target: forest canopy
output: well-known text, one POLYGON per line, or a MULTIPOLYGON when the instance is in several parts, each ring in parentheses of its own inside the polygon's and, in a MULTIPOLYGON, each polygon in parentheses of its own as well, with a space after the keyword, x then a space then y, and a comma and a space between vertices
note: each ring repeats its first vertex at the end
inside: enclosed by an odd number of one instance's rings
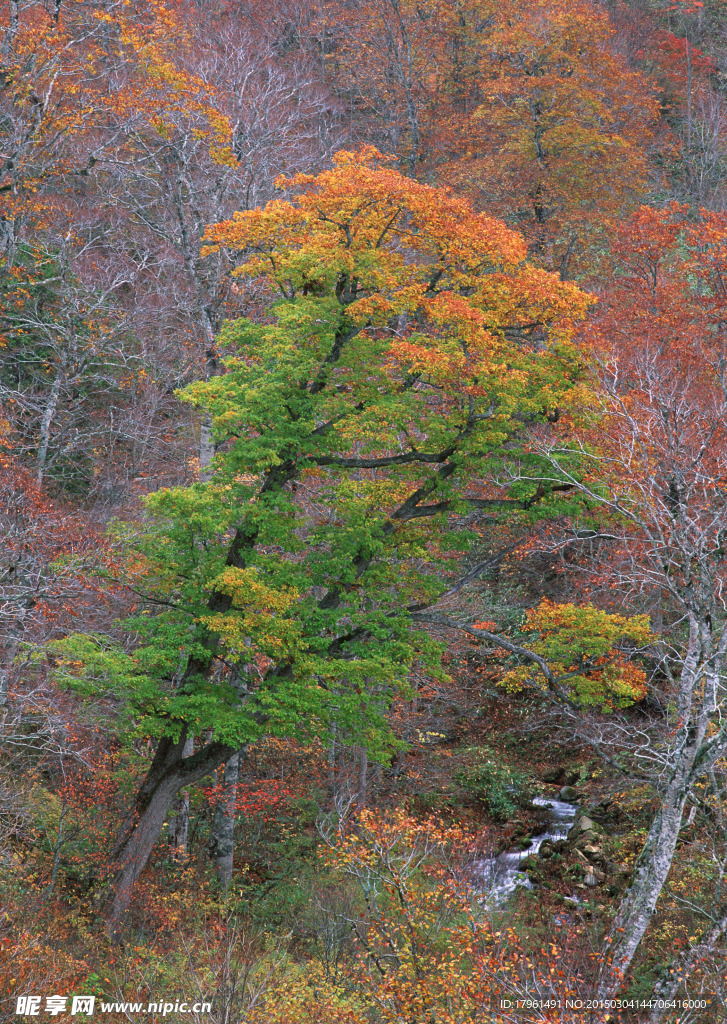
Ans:
POLYGON ((723 2, 410 0, 153 0, 6 0, 0 8, 0 520, 0 1016, 72 1015, 90 998, 102 1013, 245 1024, 489 1024, 717 1022, 726 1001, 727 733, 724 716, 727 644, 727 144, 723 2))

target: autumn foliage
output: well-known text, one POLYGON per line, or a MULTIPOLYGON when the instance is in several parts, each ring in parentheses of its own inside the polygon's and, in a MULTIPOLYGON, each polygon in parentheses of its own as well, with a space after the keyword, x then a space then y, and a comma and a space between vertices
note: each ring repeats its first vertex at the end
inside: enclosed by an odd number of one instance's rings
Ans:
POLYGON ((6 0, 0 10, 0 956, 1 1016, 15 1019, 18 995, 85 992, 112 1001, 209 997, 211 1024, 568 1024, 686 1020, 676 998, 705 993, 704 1021, 716 1020, 727 922, 722 895, 727 860, 725 546, 727 534, 727 117, 723 94, 723 0, 598 4, 589 0, 210 0, 6 0), (591 1014, 564 1001, 594 996, 610 1002, 591 1014))

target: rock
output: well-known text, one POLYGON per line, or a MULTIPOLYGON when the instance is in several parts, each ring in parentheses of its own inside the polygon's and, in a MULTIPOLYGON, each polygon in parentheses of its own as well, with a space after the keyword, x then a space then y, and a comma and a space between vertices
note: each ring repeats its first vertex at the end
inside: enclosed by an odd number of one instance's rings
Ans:
POLYGON ((598 855, 602 852, 602 848, 598 846, 591 844, 587 844, 582 847, 584 853, 594 855, 598 855))
POLYGON ((540 845, 539 854, 540 858, 545 859, 550 859, 554 854, 554 845, 551 841, 547 840, 540 845))
POLYGON ((546 772, 542 776, 542 778, 545 783, 556 784, 562 782, 564 777, 564 771, 562 767, 557 767, 559 768, 552 769, 546 772))
POLYGON ((577 836, 582 839, 586 833, 589 837, 588 842, 597 842, 597 835, 598 827, 587 815, 578 813, 576 816, 572 830, 572 835, 577 836))
POLYGON ((598 869, 591 866, 586 871, 584 878, 584 883, 590 887, 594 887, 605 881, 605 874, 598 869))
POLYGON ((598 836, 593 831, 587 831, 578 835, 574 842, 582 851, 587 845, 595 846, 598 841, 598 836))
POLYGON ((521 861, 518 866, 518 871, 527 872, 534 870, 538 865, 537 858, 533 856, 528 856, 521 861))
POLYGON ((559 800, 567 802, 575 802, 578 798, 578 793, 572 786, 566 785, 561 788, 558 795, 559 800))

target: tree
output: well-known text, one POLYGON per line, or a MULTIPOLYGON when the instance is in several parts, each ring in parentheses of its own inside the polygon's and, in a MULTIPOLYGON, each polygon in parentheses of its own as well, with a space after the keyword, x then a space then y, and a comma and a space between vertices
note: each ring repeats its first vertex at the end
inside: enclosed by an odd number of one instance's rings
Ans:
POLYGON ((662 711, 658 719, 639 724, 625 719, 598 724, 596 741, 603 751, 629 750, 634 772, 657 789, 659 804, 613 924, 599 987, 601 997, 610 997, 619 989, 648 927, 673 862, 685 809, 727 753, 727 730, 723 722, 727 645, 727 628, 723 599, 725 577, 724 542, 727 518, 725 497, 727 396, 724 368, 727 321, 725 215, 707 214, 691 226, 685 219, 686 209, 675 204, 664 211, 642 207, 620 230, 613 248, 616 266, 613 280, 583 340, 594 376, 598 406, 579 431, 564 427, 560 444, 541 440, 535 448, 550 461, 554 479, 568 483, 586 498, 592 517, 581 524, 601 548, 600 576, 624 604, 653 608, 660 639, 651 649, 657 668, 652 685, 662 711), (570 461, 576 451, 581 461, 577 472, 570 461))
POLYGON ((570 341, 573 324, 591 300, 575 288, 523 263, 525 247, 517 234, 447 194, 403 178, 370 148, 358 155, 339 153, 332 171, 280 182, 298 194, 294 201, 278 200, 209 229, 209 247, 243 254, 239 273, 258 279, 274 298, 268 322, 235 321, 222 332, 221 344, 233 347, 226 373, 188 387, 184 397, 212 414, 220 448, 210 483, 161 491, 149 498, 150 532, 143 549, 149 596, 167 610, 134 623, 146 639, 131 657, 119 655, 115 682, 140 731, 159 737, 155 756, 115 854, 118 871, 110 918, 118 925, 174 795, 262 734, 327 735, 336 723, 359 734, 375 752, 386 737, 385 708, 417 659, 436 673, 439 647, 412 624, 408 606, 426 604, 442 587, 427 566, 433 541, 441 555, 467 537, 444 542, 442 517, 467 506, 467 485, 526 417, 538 419, 574 389, 577 370, 570 341), (181 755, 189 733, 210 737, 188 758, 181 755))
MULTIPOLYGON (((100 469, 102 451, 145 447, 138 436, 131 444, 124 421, 132 418, 137 390, 148 393, 138 316, 132 318, 120 299, 150 264, 143 254, 133 263, 109 235, 113 214, 99 202, 98 177, 118 155, 118 112, 143 105, 140 68, 149 80, 180 84, 159 43, 176 23, 164 4, 126 5, 121 13, 105 4, 56 3, 51 10, 45 4, 9 2, 0 14, 4 31, 2 50, 3 97, 0 273, 2 338, 1 342, 0 393, 20 450, 33 455, 39 482, 48 474, 77 490, 87 489, 100 469)), ((157 395, 144 428, 153 437, 160 433, 154 414, 162 402, 157 395)))
POLYGON ((453 155, 439 174, 469 196, 477 208, 487 209, 523 232, 529 244, 531 258, 568 278, 589 268, 599 250, 605 248, 605 233, 644 193, 649 177, 648 152, 654 141, 658 107, 647 82, 610 49, 611 28, 606 14, 586 2, 542 0, 532 4, 505 3, 483 8, 490 20, 480 67, 480 101, 475 112, 443 121, 438 148, 453 155))
MULTIPOLYGON (((76 766, 87 772, 92 742, 75 715, 74 701, 59 693, 45 669, 44 645, 93 618, 100 626, 114 598, 107 592, 102 593, 95 578, 101 563, 109 561, 104 537, 95 532, 78 512, 49 500, 13 453, 4 422, 0 436, 0 529, 4 541, 0 555, 0 746, 4 758, 0 774, 0 838, 5 870, 13 844, 37 845, 44 830, 54 852, 47 896, 52 893, 62 852, 74 833, 65 814, 65 800, 56 802, 45 787, 47 780, 58 786, 76 766), (47 796, 49 806, 62 808, 57 821, 39 821, 38 809, 47 796)), ((19 927, 10 959, 34 963, 19 927)), ((8 911, 14 904, 14 885, 4 877, 8 911)), ((25 971, 20 966, 6 976, 22 977, 25 971)), ((26 891, 40 893, 32 884, 26 891)))
POLYGON ((128 233, 126 262, 138 265, 139 293, 150 293, 176 325, 202 351, 212 349, 229 299, 229 266, 223 257, 202 259, 199 248, 207 224, 223 220, 235 210, 256 207, 273 196, 275 177, 295 167, 312 168, 331 148, 330 134, 337 125, 336 109, 304 62, 283 64, 267 41, 257 39, 250 30, 225 18, 222 31, 201 25, 194 33, 179 28, 158 45, 154 60, 160 72, 149 73, 149 45, 135 35, 129 39, 135 60, 126 70, 130 103, 118 105, 111 114, 117 148, 101 184, 104 195, 126 215, 114 233, 128 233))
POLYGON ((666 29, 654 29, 636 55, 659 84, 665 117, 673 128, 678 140, 678 158, 672 170, 673 178, 678 179, 686 199, 701 205, 720 204, 719 198, 727 169, 725 165, 724 132, 725 111, 721 95, 712 82, 718 71, 715 59, 695 45, 695 37, 698 33, 697 19, 701 22, 703 3, 686 3, 679 1, 667 8, 667 14, 674 12, 681 23, 682 36, 666 29))
MULTIPOLYGON (((606 711, 629 706, 647 695, 646 674, 619 645, 628 638, 637 649, 647 648, 654 639, 649 627, 647 614, 629 618, 616 614, 609 614, 590 605, 580 607, 570 604, 556 604, 545 599, 537 608, 528 609, 522 633, 530 634, 528 649, 542 658, 553 675, 547 682, 554 686, 556 678, 576 704, 582 706, 599 706, 606 711)), ((531 663, 506 672, 500 682, 509 689, 517 689, 532 678, 531 663)))
POLYGON ((450 68, 448 44, 457 16, 451 5, 437 0, 416 3, 412 0, 368 0, 347 11, 338 3, 326 4, 322 18, 323 36, 327 27, 332 37, 327 63, 340 87, 347 91, 374 135, 386 140, 387 146, 398 155, 412 177, 419 176, 426 149, 426 129, 437 105, 437 95, 443 76, 450 68))
POLYGON ((106 440, 113 413, 126 405, 125 391, 144 374, 138 345, 128 339, 129 322, 113 299, 115 291, 129 281, 123 268, 97 288, 84 287, 73 269, 73 257, 82 260, 84 253, 69 254, 70 246, 56 254, 35 252, 34 268, 29 267, 26 280, 14 290, 13 300, 0 315, 4 349, 0 373, 0 398, 16 429, 16 450, 32 455, 38 487, 48 474, 72 490, 80 490, 92 475, 99 451, 106 440))
POLYGON ((477 840, 459 825, 447 825, 436 819, 415 819, 401 810, 385 815, 364 811, 349 828, 326 836, 329 846, 326 857, 344 889, 353 882, 359 891, 357 901, 343 920, 352 933, 356 957, 348 972, 355 991, 374 1005, 379 1020, 393 1024, 403 1021, 460 1024, 475 1022, 502 1024, 515 1020, 537 1024, 566 1020, 578 1024, 584 1017, 576 1010, 563 1016, 563 1002, 583 989, 584 979, 564 941, 553 938, 538 950, 526 951, 513 928, 493 929, 482 906, 473 900, 466 869, 477 840))

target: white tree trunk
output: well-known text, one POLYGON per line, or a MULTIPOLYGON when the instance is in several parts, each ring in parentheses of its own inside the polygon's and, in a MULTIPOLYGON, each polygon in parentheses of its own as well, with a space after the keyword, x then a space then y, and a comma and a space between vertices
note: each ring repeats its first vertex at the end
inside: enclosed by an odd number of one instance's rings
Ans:
POLYGON ((234 830, 236 815, 236 804, 240 757, 236 752, 225 764, 221 791, 218 796, 210 840, 210 850, 214 860, 216 873, 222 887, 226 890, 231 884, 234 859, 234 830))
POLYGON ((599 983, 598 997, 602 999, 612 998, 620 988, 638 947, 649 924, 673 861, 688 792, 685 782, 692 764, 680 767, 669 785, 635 866, 630 886, 625 892, 611 931, 610 953, 599 983))
MULTIPOLYGON (((185 790, 179 793, 175 801, 173 813, 168 826, 170 847, 173 859, 181 861, 187 858, 187 852, 189 825, 189 791, 185 790)), ((194 736, 187 736, 182 752, 182 757, 190 757, 194 752, 194 736)))
POLYGON ((50 430, 58 405, 62 380, 62 371, 59 369, 51 389, 48 402, 43 412, 40 427, 40 437, 36 462, 36 481, 38 488, 42 486, 44 477, 50 440, 50 430))

